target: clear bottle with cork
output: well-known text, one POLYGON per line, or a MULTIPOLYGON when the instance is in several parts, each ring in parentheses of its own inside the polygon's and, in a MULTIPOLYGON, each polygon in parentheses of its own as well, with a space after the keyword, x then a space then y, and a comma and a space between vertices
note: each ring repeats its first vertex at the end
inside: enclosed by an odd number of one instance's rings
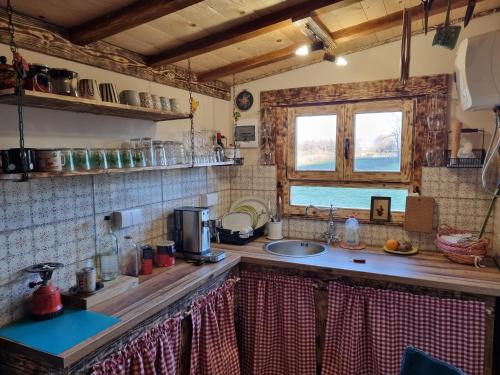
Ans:
POLYGON ((112 229, 110 216, 105 216, 104 220, 107 227, 106 232, 102 237, 99 244, 99 251, 98 253, 100 269, 100 277, 102 281, 109 281, 115 279, 119 274, 119 266, 118 243, 117 238, 113 232, 112 229))

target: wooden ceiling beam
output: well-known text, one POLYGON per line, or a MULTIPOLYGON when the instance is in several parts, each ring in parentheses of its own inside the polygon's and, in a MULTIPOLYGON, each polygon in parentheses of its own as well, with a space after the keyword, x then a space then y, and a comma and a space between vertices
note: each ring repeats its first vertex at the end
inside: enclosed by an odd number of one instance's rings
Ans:
POLYGON ((304 18, 317 9, 343 1, 344 0, 316 0, 314 1, 306 0, 299 3, 283 8, 280 3, 275 11, 255 19, 252 19, 224 30, 216 32, 206 36, 169 49, 158 54, 151 56, 148 60, 149 66, 156 67, 177 62, 205 53, 253 38, 260 35, 279 29, 292 24, 292 21, 304 18))
POLYGON ((175 12, 200 2, 204 0, 140 0, 132 4, 89 21, 72 29, 69 34, 71 42, 81 45, 89 44, 159 18, 175 12))
POLYGON ((295 44, 288 47, 261 55, 242 60, 211 70, 203 72, 197 74, 198 82, 204 82, 211 81, 217 78, 224 77, 229 75, 238 73, 256 68, 277 62, 288 59, 295 56, 296 49, 303 45, 303 44, 295 44))
MULTIPOLYGON (((393 27, 400 26, 402 23, 403 12, 399 11, 380 18, 375 19, 350 27, 339 30, 331 33, 332 38, 337 42, 344 42, 363 36, 372 34, 393 27)), ((432 5, 429 17, 445 12, 447 5, 447 0, 435 0, 432 5)), ((424 18, 424 14, 421 5, 409 8, 413 21, 424 18)), ((467 5, 467 0, 457 0, 452 2, 452 10, 467 5)))

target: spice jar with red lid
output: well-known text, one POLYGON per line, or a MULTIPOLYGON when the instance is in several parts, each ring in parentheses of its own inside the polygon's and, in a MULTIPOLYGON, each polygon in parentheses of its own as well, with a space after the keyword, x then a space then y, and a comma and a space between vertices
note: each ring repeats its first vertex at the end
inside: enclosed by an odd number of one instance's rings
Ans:
POLYGON ((170 241, 159 241, 157 242, 156 265, 159 267, 169 267, 175 265, 175 245, 174 241, 170 241))

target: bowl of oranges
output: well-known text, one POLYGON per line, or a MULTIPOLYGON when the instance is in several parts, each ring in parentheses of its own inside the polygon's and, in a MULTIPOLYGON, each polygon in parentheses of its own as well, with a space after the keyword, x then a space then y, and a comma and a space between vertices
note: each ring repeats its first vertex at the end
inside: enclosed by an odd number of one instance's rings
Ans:
POLYGON ((417 253, 418 251, 417 247, 413 246, 411 242, 407 241, 399 241, 394 239, 390 239, 388 240, 387 240, 383 248, 385 252, 393 254, 402 255, 412 255, 417 253))

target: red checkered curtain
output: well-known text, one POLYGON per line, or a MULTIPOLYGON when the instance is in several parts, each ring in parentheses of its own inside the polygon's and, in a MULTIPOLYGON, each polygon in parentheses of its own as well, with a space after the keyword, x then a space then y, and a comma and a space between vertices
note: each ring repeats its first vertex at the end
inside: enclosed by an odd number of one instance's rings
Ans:
POLYGON ((129 343, 119 351, 112 354, 101 363, 96 364, 93 368, 91 374, 97 375, 179 375, 180 344, 181 340, 181 317, 175 317, 169 319, 163 323, 149 330, 133 341, 129 343))
POLYGON ((190 375, 236 375, 240 374, 238 349, 236 337, 234 299, 235 279, 229 279, 220 287, 194 302, 191 307, 192 331, 190 370, 190 375))
POLYGON ((313 284, 311 280, 307 278, 280 275, 268 273, 258 273, 243 271, 238 303, 240 307, 241 364, 243 375, 316 375, 315 311, 313 284))
POLYGON ((369 288, 353 287, 334 282, 329 284, 329 302, 322 370, 322 375, 399 375, 402 354, 406 346, 413 346, 422 350, 465 371, 469 375, 479 375, 484 373, 484 357, 486 306, 482 302, 440 298, 395 291, 369 288))

